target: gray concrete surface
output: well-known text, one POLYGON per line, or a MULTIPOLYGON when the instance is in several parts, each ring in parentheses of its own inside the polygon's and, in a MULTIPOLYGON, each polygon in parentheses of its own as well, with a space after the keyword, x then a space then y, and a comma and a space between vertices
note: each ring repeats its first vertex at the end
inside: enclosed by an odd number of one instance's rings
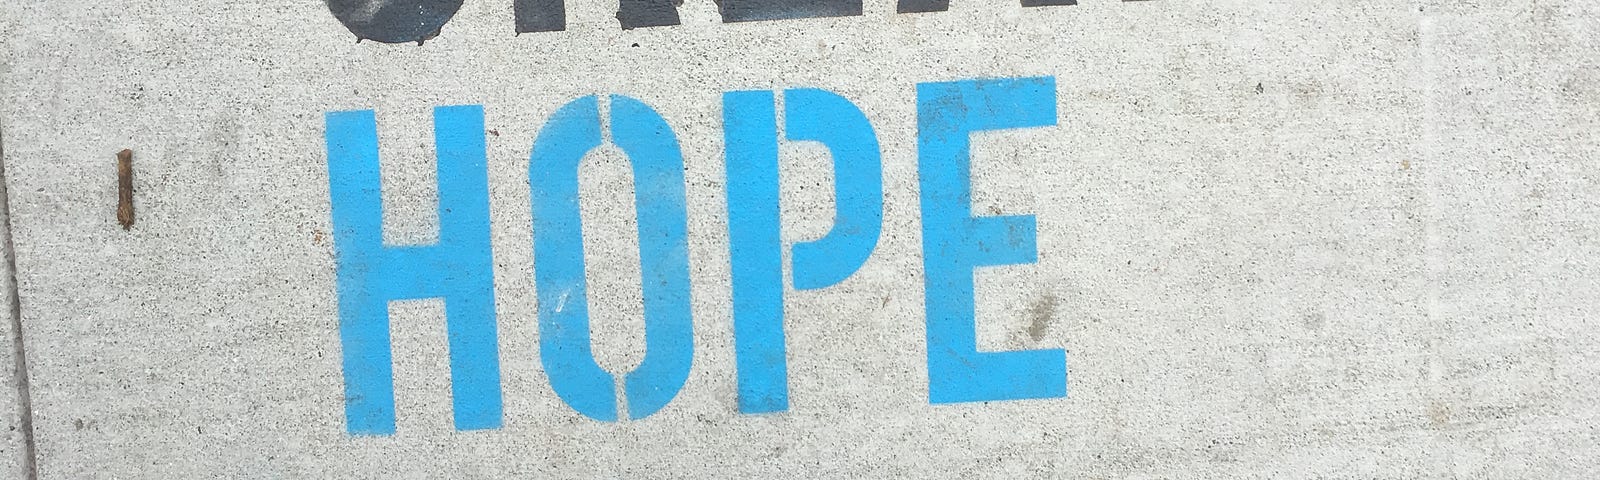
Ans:
MULTIPOLYGON (((512 35, 510 1, 472 1, 426 46, 357 43, 319 1, 67 2, 0 2, 0 115, 40 478, 800 477, 805 478, 1592 478, 1600 474, 1600 339, 1596 322, 1600 200, 1600 3, 1589 1, 1084 1, 1072 7, 1023 8, 1013 3, 953 2, 950 12, 898 15, 891 1, 867 0, 864 16, 721 25, 712 1, 685 2, 682 26, 619 30, 606 1, 570 1, 567 31, 512 35), (527 174, 529 144, 552 111, 575 96, 620 92, 651 103, 676 129, 686 160, 696 357, 688 385, 664 411, 640 421, 601 424, 572 412, 551 391, 538 361, 527 174), (487 112, 496 292, 506 413, 502 430, 453 431, 441 309, 430 301, 393 304, 399 434, 353 438, 344 432, 323 112, 375 108, 385 157, 386 238, 424 244, 432 233, 430 108, 481 103, 487 112), (883 149, 885 224, 877 252, 857 275, 832 289, 789 293, 790 412, 742 416, 735 410, 720 94, 731 89, 828 88, 854 100, 874 123, 883 149), (988 349, 1067 348, 1069 398, 936 406, 927 404, 914 87, 918 82, 1039 75, 1056 77, 1060 126, 981 136, 974 145, 974 211, 1036 214, 1040 262, 978 274, 979 343, 988 349), (114 152, 134 149, 139 223, 127 232, 115 223, 114 152)), ((599 363, 620 371, 640 361, 633 259, 603 252, 633 248, 626 215, 599 214, 590 246, 599 363)), ((822 152, 799 146, 784 151, 785 239, 820 237, 832 216, 822 152)), ((587 212, 626 210, 627 173, 615 154, 596 154, 586 168, 587 212)))

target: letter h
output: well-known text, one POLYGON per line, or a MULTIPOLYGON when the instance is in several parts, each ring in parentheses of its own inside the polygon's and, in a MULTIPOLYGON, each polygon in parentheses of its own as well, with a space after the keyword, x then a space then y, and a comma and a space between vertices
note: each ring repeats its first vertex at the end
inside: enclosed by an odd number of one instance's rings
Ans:
POLYGON ((482 106, 453 106, 434 109, 438 196, 438 244, 419 246, 388 246, 383 243, 380 169, 376 121, 372 110, 330 112, 325 115, 329 181, 337 274, 337 289, 347 429, 351 435, 389 435, 395 432, 395 400, 388 301, 442 297, 445 303, 454 421, 457 430, 492 429, 502 425, 502 408, 489 229, 486 157, 482 106))

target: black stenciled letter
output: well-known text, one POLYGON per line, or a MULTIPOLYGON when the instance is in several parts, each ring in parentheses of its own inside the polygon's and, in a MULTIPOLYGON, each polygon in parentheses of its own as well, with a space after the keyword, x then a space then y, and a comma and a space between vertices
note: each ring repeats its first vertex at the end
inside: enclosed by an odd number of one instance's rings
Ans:
POLYGON ((624 29, 646 27, 679 25, 680 19, 673 0, 620 0, 619 10, 616 16, 624 29))
POLYGON ((325 0, 332 14, 359 39, 367 39, 386 43, 423 42, 438 35, 443 25, 449 21, 462 5, 463 0, 325 0))
POLYGON ((862 0, 721 0, 718 4, 724 23, 823 17, 858 16, 863 13, 862 0))
MULTIPOLYGON (((624 30, 642 27, 668 26, 681 24, 674 0, 620 0, 616 16, 624 30)), ((553 31, 562 31, 565 27, 565 15, 564 0, 514 0, 514 9, 517 33, 553 31)))
POLYGON ((514 0, 514 14, 517 33, 557 31, 563 31, 565 27, 565 15, 564 0, 514 0))
POLYGON ((949 0, 898 0, 896 12, 899 13, 939 12, 948 10, 949 0))
POLYGON ((1021 0, 1021 5, 1025 7, 1053 6, 1077 5, 1077 0, 1021 0))
MULTIPOLYGON (((950 0, 897 0, 897 13, 939 12, 948 10, 950 0)), ((1069 5, 1077 5, 1077 0, 1021 0, 1021 6, 1026 7, 1069 5)))

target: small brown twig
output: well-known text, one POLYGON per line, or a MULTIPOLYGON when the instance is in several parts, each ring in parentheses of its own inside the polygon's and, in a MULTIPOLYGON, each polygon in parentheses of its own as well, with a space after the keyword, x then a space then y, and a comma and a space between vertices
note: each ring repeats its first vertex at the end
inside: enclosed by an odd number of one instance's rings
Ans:
POLYGON ((132 152, 128 149, 124 149, 117 154, 118 196, 117 219, 125 230, 129 230, 135 221, 134 204, 133 206, 132 152))

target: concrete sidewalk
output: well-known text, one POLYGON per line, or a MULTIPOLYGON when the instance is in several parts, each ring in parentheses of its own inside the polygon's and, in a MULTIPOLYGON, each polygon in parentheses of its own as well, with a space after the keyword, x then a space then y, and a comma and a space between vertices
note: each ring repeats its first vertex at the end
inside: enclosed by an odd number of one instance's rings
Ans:
MULTIPOLYGON (((676 9, 682 25, 621 29, 615 1, 566 1, 564 30, 516 32, 515 1, 469 1, 424 45, 359 42, 322 1, 0 2, 0 149, 15 277, 0 274, 0 312, 21 313, 0 323, 0 407, 0 478, 759 478, 1594 478, 1600 475, 1600 97, 1600 2, 1436 0, 1362 2, 1103 0, 1026 8, 1019 2, 952 2, 947 12, 897 13, 895 0, 863 1, 861 15, 723 24, 717 2, 693 0, 676 9), (389 302, 395 420, 392 436, 353 427, 347 386, 350 344, 341 334, 341 298, 333 188, 349 179, 330 174, 329 112, 374 111, 382 184, 352 188, 382 198, 378 236, 385 245, 433 246, 457 210, 442 210, 434 107, 482 105, 483 125, 446 142, 484 141, 488 245, 473 251, 490 269, 494 340, 470 345, 496 352, 503 413, 482 429, 463 429, 457 400, 490 398, 490 389, 454 391, 445 301, 389 302), (803 108, 785 89, 821 89, 848 100, 871 127, 881 155, 881 234, 859 270, 826 289, 794 288, 791 246, 825 237, 837 218, 831 151, 791 137, 798 120, 777 120, 780 230, 777 278, 787 367, 787 410, 741 414, 729 203, 729 190, 755 180, 731 170, 725 92, 774 91, 773 116, 803 108), (653 195, 682 186, 693 368, 669 404, 645 417, 599 422, 552 386, 547 329, 540 318, 567 311, 566 294, 537 287, 534 241, 564 225, 536 230, 532 206, 557 172, 530 171, 534 143, 564 104, 596 94, 603 145, 582 158, 576 196, 552 198, 581 210, 581 246, 595 366, 619 378, 647 363, 646 305, 652 269, 668 263, 641 247, 637 180, 653 195), (972 274, 975 349, 984 353, 1065 350, 1067 394, 943 404, 931 391, 943 350, 930 348, 931 270, 937 267, 929 198, 966 206, 972 218, 1033 217, 1037 258, 972 274), (1050 79, 1055 123, 973 134, 969 195, 929 196, 931 123, 1022 118, 1021 100, 984 109, 930 110, 918 85, 988 79, 1050 79), (638 176, 617 139, 669 132, 681 150, 683 182, 638 176), (119 226, 115 153, 133 150, 136 223, 119 226), (638 99, 671 128, 619 130, 623 99, 638 99), (14 376, 14 328, 26 344, 26 379, 14 376)), ((997 384, 1020 379, 967 365, 997 384)), ((647 397, 619 385, 619 405, 647 397)), ((1016 236, 983 247, 1022 250, 1016 236)))

